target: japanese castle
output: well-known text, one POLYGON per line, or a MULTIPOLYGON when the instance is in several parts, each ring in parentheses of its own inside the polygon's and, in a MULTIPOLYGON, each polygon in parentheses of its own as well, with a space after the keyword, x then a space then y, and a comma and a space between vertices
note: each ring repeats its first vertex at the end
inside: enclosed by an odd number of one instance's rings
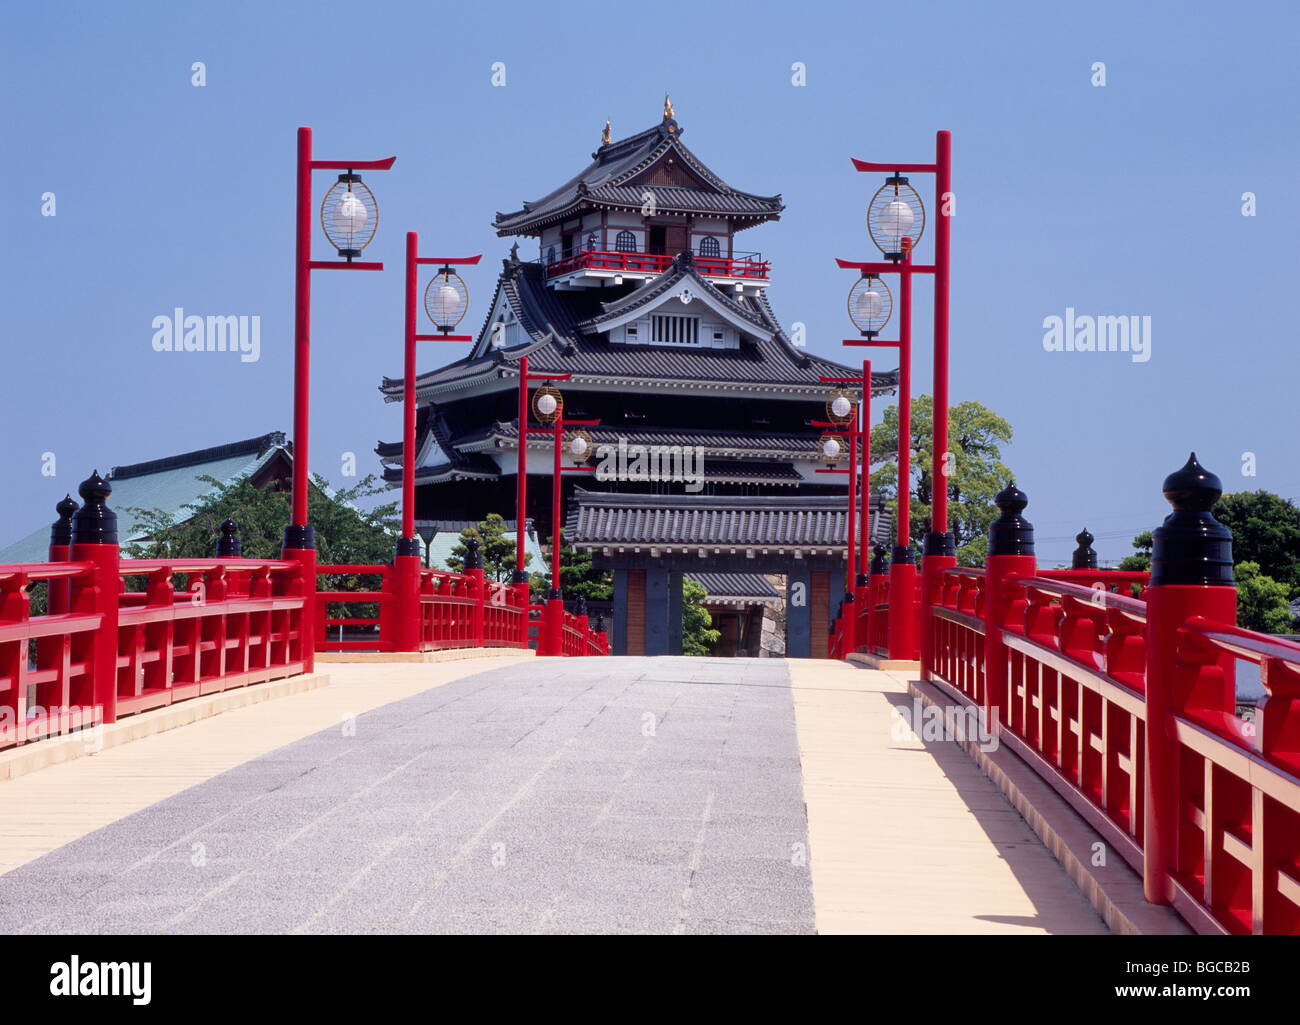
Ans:
MULTIPOLYGON (((844 475, 818 475, 817 441, 828 388, 818 376, 854 374, 853 369, 796 348, 782 327, 769 300, 773 262, 741 248, 740 233, 781 217, 782 197, 739 191, 716 175, 682 141, 683 132, 667 99, 660 124, 615 142, 608 122, 590 163, 560 187, 493 220, 497 236, 533 241, 526 259, 517 240, 503 262, 491 307, 467 356, 417 377, 416 521, 477 523, 490 511, 514 509, 517 459, 519 359, 528 356, 530 373, 563 372, 564 418, 601 421, 589 429, 598 472, 563 477, 564 539, 615 572, 613 651, 620 654, 680 653, 682 573, 750 574, 758 597, 772 594, 763 573, 786 578, 786 652, 795 657, 824 655, 831 612, 844 592, 847 495, 844 475)), ((541 434, 528 437, 528 509, 515 512, 515 523, 531 521, 543 542, 550 542, 552 442, 541 434)), ((400 486, 402 444, 379 444, 387 482, 400 486)), ((888 394, 897 387, 897 371, 873 374, 873 395, 888 394)), ((385 377, 380 387, 386 401, 401 401, 403 381, 385 377)), ((887 542, 888 514, 872 515, 873 537, 887 542)))

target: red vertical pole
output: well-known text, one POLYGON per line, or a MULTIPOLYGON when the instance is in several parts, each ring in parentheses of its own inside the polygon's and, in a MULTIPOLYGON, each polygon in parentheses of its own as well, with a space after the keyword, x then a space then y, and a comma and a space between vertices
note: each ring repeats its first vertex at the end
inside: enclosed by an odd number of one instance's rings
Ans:
POLYGON ((903 257, 900 269, 900 388, 898 442, 898 506, 896 530, 897 539, 890 568, 889 589, 888 649, 890 659, 909 660, 915 658, 916 628, 914 609, 916 577, 915 558, 910 545, 910 456, 911 370, 911 238, 904 237, 902 241, 903 257))
MULTIPOLYGON (((899 347, 900 387, 898 427, 898 506, 897 545, 904 546, 910 545, 910 497, 911 331, 912 309, 911 239, 904 237, 902 243, 904 254, 900 269, 900 343, 899 347)), ((898 563, 898 556, 895 552, 894 563, 898 563)))
POLYGON ((417 232, 407 232, 406 239, 403 410, 403 439, 402 538, 414 538, 415 471, 416 419, 416 320, 418 237, 417 232))
POLYGON ((849 443, 849 480, 847 517, 846 592, 851 598, 854 592, 855 575, 854 570, 856 551, 856 522, 858 510, 858 453, 859 433, 857 425, 858 408, 856 404, 853 413, 853 420, 848 426, 847 439, 849 443))
POLYGON ((941 599, 943 571, 956 565, 954 537, 948 531, 946 456, 949 451, 949 310, 951 218, 954 212, 951 188, 951 137, 948 131, 939 131, 936 140, 936 212, 934 293, 933 414, 930 527, 923 544, 920 604, 921 608, 920 675, 923 680, 931 678, 933 667, 934 621, 930 611, 941 599))
POLYGON ((299 127, 297 139, 297 161, 294 377, 292 523, 299 526, 307 525, 307 489, 308 485, 310 317, 311 192, 312 128, 299 127))
POLYGON ((408 231, 406 239, 404 338, 402 504, 401 536, 397 539, 393 569, 391 637, 392 650, 402 652, 419 651, 421 643, 421 617, 419 544, 414 532, 416 432, 416 312, 418 276, 418 234, 408 231))
POLYGON ((561 463, 562 447, 562 419, 557 419, 554 428, 553 496, 552 503, 552 586, 552 597, 558 597, 561 590, 560 582, 561 508, 561 489, 562 467, 561 463))
POLYGON ((539 630, 538 655, 563 656, 563 632, 564 610, 560 581, 561 507, 561 482, 562 468, 561 459, 563 418, 557 418, 553 428, 554 448, 551 545, 552 549, 551 588, 547 599, 546 608, 539 630))
POLYGON ((946 533, 948 523, 946 481, 944 458, 948 450, 949 383, 948 378, 949 348, 950 220, 953 201, 951 191, 951 137, 949 131, 937 132, 936 155, 936 224, 934 266, 934 322, 932 494, 931 532, 946 533))
POLYGON ((516 496, 516 567, 512 579, 520 594, 519 599, 521 607, 519 647, 527 650, 530 630, 529 607, 531 603, 529 589, 529 576, 525 566, 525 527, 527 504, 527 470, 528 408, 528 356, 520 357, 518 408, 518 440, 516 496))
POLYGON ((862 372, 863 392, 861 412, 862 462, 861 471, 858 555, 852 614, 854 622, 853 645, 846 650, 853 651, 863 647, 870 649, 870 596, 869 579, 870 519, 869 515, 870 473, 870 419, 871 397, 871 362, 864 359, 862 372))
POLYGON ((317 633, 316 586, 316 558, 314 532, 308 522, 309 444, 310 272, 312 212, 311 204, 312 129, 301 126, 298 130, 296 196, 294 389, 292 505, 290 524, 285 529, 282 553, 285 558, 298 561, 301 567, 295 587, 301 594, 304 604, 299 624, 297 659, 302 662, 304 672, 313 672, 315 638, 317 633))
POLYGON ((855 528, 858 509, 858 462, 857 453, 859 440, 858 417, 861 407, 854 403, 853 417, 849 424, 847 439, 849 443, 849 480, 847 514, 846 559, 846 601, 840 605, 840 658, 846 658, 849 653, 856 650, 856 624, 857 598, 855 584, 856 534, 855 528))
MULTIPOLYGON (((871 360, 863 360, 863 394, 861 415, 862 455, 860 505, 860 526, 858 571, 863 577, 868 574, 870 558, 869 484, 871 457, 870 449, 871 427, 871 360)), ((866 581, 858 581, 859 586, 864 586, 866 581)))
POLYGON ((518 409, 518 444, 516 500, 516 551, 517 559, 514 583, 528 582, 525 567, 525 535, 527 472, 527 452, 528 400, 527 391, 528 369, 528 356, 520 357, 518 409))

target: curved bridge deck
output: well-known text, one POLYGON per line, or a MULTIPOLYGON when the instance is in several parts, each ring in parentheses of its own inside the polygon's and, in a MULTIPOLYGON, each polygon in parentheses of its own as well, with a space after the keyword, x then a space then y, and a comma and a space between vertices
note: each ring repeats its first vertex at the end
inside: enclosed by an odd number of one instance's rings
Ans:
POLYGON ((1017 813, 956 746, 898 737, 896 706, 911 704, 899 678, 834 662, 673 658, 539 659, 512 656, 438 665, 330 665, 327 687, 237 710, 0 784, 6 827, 0 854, 0 930, 7 932, 881 932, 1105 932, 1103 922, 1017 813))

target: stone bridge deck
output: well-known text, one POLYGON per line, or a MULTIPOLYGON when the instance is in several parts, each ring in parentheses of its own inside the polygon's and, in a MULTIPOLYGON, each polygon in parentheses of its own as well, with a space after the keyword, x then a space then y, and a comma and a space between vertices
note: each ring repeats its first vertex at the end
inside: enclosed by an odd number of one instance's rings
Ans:
POLYGON ((827 661, 666 658, 547 659, 509 655, 441 665, 328 665, 329 686, 236 710, 0 783, 0 932, 34 932, 506 932, 1068 932, 1105 932, 1102 920, 1010 804, 955 745, 896 738, 894 707, 910 703, 902 677, 827 661))

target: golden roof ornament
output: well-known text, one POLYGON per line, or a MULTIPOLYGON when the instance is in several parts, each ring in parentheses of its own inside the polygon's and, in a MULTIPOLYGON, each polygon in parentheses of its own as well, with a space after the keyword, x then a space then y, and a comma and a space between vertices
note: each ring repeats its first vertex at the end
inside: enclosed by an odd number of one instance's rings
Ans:
POLYGON ((602 133, 601 140, 601 145, 608 145, 612 142, 611 123, 609 119, 607 119, 602 133))
POLYGON ((674 112, 672 104, 668 94, 666 94, 664 108, 663 117, 665 121, 674 119, 674 112))

